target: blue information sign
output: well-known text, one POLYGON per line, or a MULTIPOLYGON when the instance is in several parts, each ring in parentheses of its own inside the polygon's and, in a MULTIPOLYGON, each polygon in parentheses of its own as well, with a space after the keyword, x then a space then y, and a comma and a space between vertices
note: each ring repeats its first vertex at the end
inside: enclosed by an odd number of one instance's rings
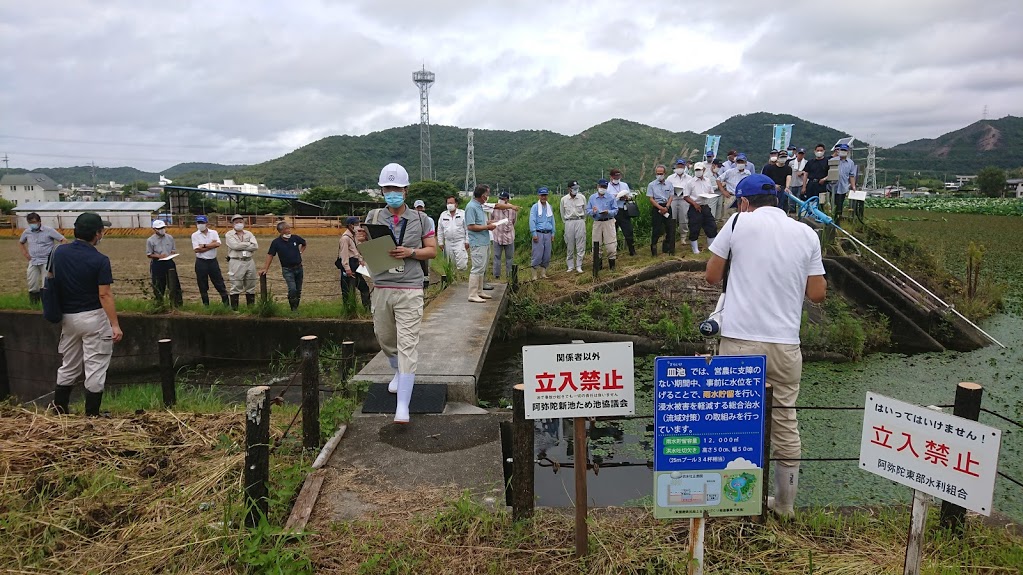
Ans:
POLYGON ((654 437, 655 441, 654 470, 655 518, 710 516, 739 516, 760 514, 763 488, 763 441, 765 410, 763 402, 765 386, 766 356, 714 356, 709 362, 702 356, 660 357, 655 360, 654 383, 654 437))

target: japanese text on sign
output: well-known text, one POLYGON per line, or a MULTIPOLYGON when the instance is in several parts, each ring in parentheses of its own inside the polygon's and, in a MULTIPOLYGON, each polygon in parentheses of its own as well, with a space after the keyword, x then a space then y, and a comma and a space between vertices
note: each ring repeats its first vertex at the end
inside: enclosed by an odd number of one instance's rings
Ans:
POLYGON ((630 415, 634 413, 634 390, 633 345, 630 341, 612 343, 523 346, 523 373, 527 419, 590 416, 630 415))
POLYGON ((990 515, 1000 442, 1000 431, 976 422, 868 392, 866 398, 859 462, 862 469, 985 515, 990 515))
POLYGON ((759 514, 761 510, 765 379, 766 360, 765 356, 718 356, 711 359, 690 356, 655 359, 654 403, 655 465, 655 517, 662 518, 701 516, 704 511, 713 516, 742 516, 759 514))

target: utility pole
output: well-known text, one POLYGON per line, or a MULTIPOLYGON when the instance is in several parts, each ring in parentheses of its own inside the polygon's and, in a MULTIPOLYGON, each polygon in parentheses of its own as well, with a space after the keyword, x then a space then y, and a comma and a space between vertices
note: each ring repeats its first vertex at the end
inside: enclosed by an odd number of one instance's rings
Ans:
POLYGON ((474 139, 473 130, 470 128, 467 135, 467 163, 465 183, 465 190, 470 193, 473 192, 477 185, 475 168, 474 153, 474 139))
POLYGON ((93 193, 97 192, 96 191, 96 165, 93 160, 90 164, 90 169, 92 181, 93 193))
POLYGON ((2 160, 3 161, 5 165, 5 169, 9 169, 9 159, 7 154, 5 151, 5 153, 2 160))

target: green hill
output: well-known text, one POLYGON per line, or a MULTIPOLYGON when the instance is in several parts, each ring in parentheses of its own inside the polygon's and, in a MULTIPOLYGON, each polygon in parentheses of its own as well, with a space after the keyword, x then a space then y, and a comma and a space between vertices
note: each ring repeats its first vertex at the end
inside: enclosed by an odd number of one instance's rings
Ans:
POLYGON ((1009 169, 1023 167, 1023 118, 1010 116, 995 120, 981 120, 961 129, 947 133, 935 139, 919 139, 883 150, 883 165, 886 169, 907 171, 914 170, 933 170, 937 172, 972 174, 987 166, 994 166, 1009 169))
POLYGON ((141 180, 154 183, 158 181, 158 174, 146 172, 128 166, 111 168, 101 167, 95 167, 95 180, 93 180, 92 166, 76 166, 72 167, 50 168, 40 168, 32 170, 18 168, 0 169, 0 176, 6 173, 23 173, 31 171, 44 173, 58 183, 68 187, 72 184, 85 185, 92 185, 93 181, 98 184, 103 184, 113 181, 124 184, 141 180))
MULTIPOLYGON (((206 172, 219 173, 225 171, 234 170, 246 167, 245 165, 227 165, 214 163, 196 162, 188 162, 178 164, 158 173, 168 178, 173 178, 187 174, 196 173, 208 173, 206 172)), ((157 181, 158 179, 152 181, 157 181)))

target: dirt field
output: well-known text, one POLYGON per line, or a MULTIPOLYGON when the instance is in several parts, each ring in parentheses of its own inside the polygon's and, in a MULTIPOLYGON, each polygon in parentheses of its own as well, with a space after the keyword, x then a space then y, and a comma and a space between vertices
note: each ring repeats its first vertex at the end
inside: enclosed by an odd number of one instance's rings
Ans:
MULTIPOLYGON (((150 292, 149 285, 149 262, 145 255, 145 238, 106 238, 100 243, 98 250, 110 257, 115 280, 114 291, 117 296, 141 297, 150 292)), ((303 259, 305 272, 303 295, 303 300, 326 300, 340 297, 339 272, 333 265, 337 255, 337 237, 325 236, 307 237, 308 246, 303 259)), ((17 240, 5 239, 0 240, 0 293, 24 292, 26 288, 25 270, 26 262, 20 253, 17 240)), ((176 261, 185 301, 200 301, 194 273, 194 257, 188 238, 176 237, 178 250, 181 254, 176 261)), ((286 293, 286 287, 276 257, 268 274, 269 289, 281 300, 286 293)), ((266 251, 273 236, 257 236, 260 247, 257 269, 262 267, 266 251)), ((218 250, 222 273, 227 278, 226 248, 218 250)), ((215 290, 210 286, 211 296, 216 300, 215 290)))

